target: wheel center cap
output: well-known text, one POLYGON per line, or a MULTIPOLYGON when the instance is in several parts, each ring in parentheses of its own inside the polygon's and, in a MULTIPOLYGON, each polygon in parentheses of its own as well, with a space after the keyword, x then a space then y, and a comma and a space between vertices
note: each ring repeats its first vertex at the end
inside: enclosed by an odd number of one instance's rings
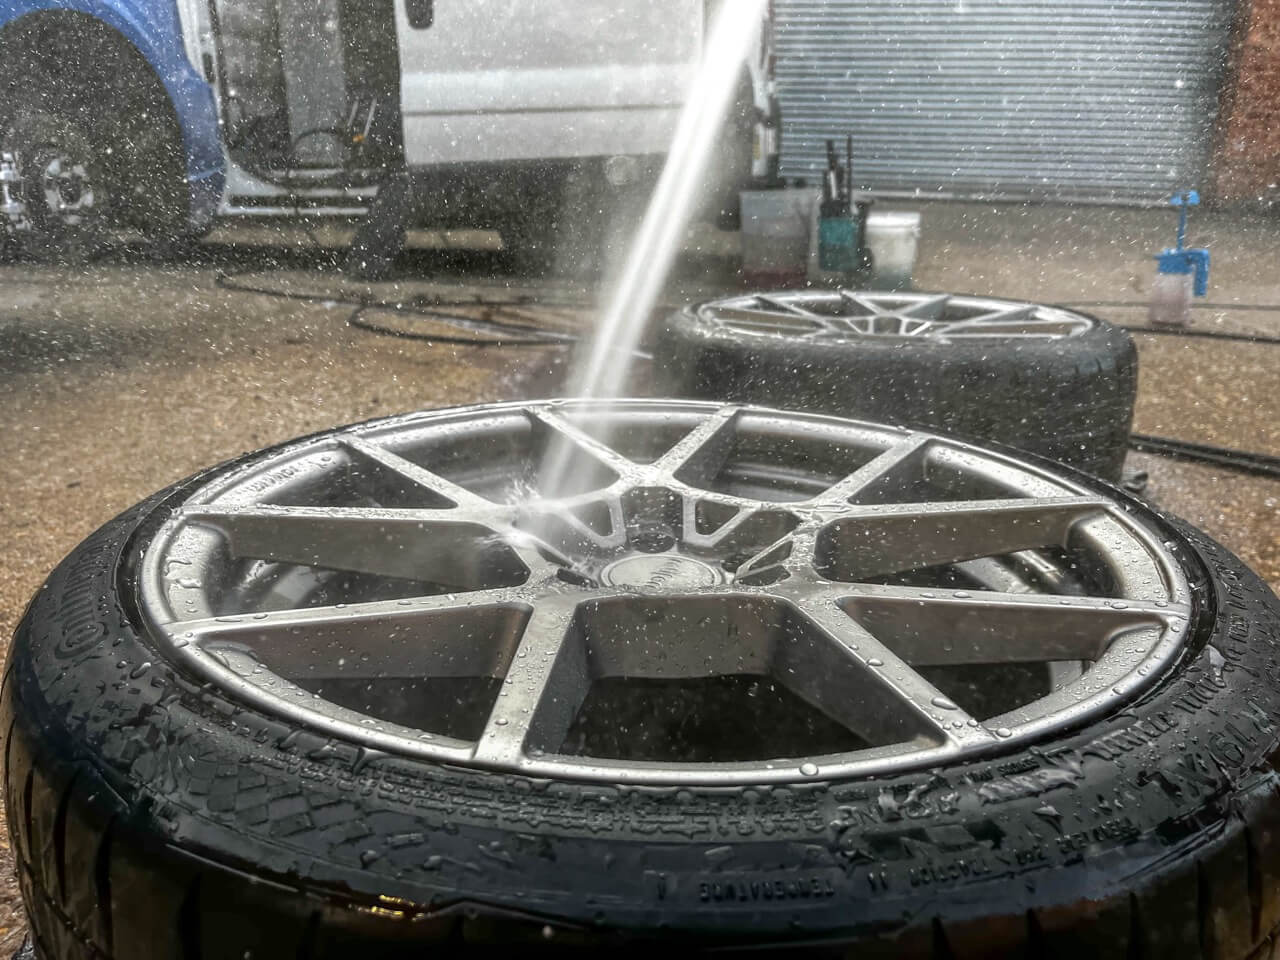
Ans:
POLYGON ((679 554, 641 554, 622 558, 609 565, 601 572, 601 580, 607 585, 639 587, 656 590, 677 591, 707 587, 721 582, 722 578, 715 568, 699 560, 679 554))

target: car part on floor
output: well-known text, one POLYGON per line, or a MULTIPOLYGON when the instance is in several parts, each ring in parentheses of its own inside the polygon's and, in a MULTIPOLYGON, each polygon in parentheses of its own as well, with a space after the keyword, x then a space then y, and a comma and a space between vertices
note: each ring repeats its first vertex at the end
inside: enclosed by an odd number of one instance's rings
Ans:
POLYGON ((1280 604, 1250 571, 1202 534, 1091 477, 1026 455, 890 426, 689 401, 551 402, 461 408, 373 421, 252 454, 164 490, 97 531, 53 572, 16 633, 3 689, 9 826, 38 950, 46 960, 100 956, 418 956, 428 941, 454 951, 487 944, 596 947, 677 939, 681 946, 858 948, 860 956, 1176 956, 1243 959, 1280 924, 1280 794, 1273 762, 1280 739, 1280 604), (578 465, 557 500, 538 495, 538 466, 564 444, 578 465))
POLYGON ((660 333, 655 353, 669 392, 710 399, 767 404, 926 426, 1017 446, 1112 480, 1120 478, 1137 389, 1137 355, 1129 335, 1100 320, 1059 308, 1021 302, 965 296, 839 290, 750 294, 709 302, 674 313, 660 333))

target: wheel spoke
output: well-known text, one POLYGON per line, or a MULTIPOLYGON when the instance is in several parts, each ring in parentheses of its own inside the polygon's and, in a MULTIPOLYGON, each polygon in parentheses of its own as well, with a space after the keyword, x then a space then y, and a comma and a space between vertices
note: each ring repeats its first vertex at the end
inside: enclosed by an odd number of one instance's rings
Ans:
POLYGON ((636 464, 619 453, 606 443, 588 433, 558 413, 544 407, 530 407, 528 411, 529 416, 552 432, 553 438, 547 442, 542 475, 550 475, 548 463, 562 458, 572 462, 576 453, 589 455, 620 475, 625 475, 635 470, 636 464))
POLYGON ((527 750, 553 752, 560 747, 589 689, 590 679, 584 643, 575 623, 576 601, 568 598, 543 599, 534 608, 524 628, 518 649, 510 664, 502 688, 475 749, 474 761, 485 765, 518 767, 527 750))
POLYGON ((372 620, 410 620, 416 617, 443 612, 468 610, 478 606, 527 602, 528 592, 516 588, 496 588, 486 590, 371 601, 334 606, 287 608, 254 613, 224 615, 188 620, 174 620, 164 626, 172 632, 203 638, 216 635, 229 637, 241 634, 286 631, 296 627, 306 629, 318 625, 350 625, 372 620))
POLYGON ((951 300, 950 295, 942 294, 927 298, 915 303, 896 308, 890 311, 899 317, 923 319, 930 321, 940 321, 943 314, 951 300))
POLYGON ((693 484, 707 483, 719 473, 731 449, 736 430, 736 424, 740 407, 729 405, 721 408, 707 417, 650 466, 653 470, 667 476, 677 476, 685 482, 693 484))
POLYGON ((415 510, 257 506, 222 508, 215 506, 185 508, 182 513, 186 520, 217 528, 227 537, 232 556, 296 564, 437 584, 456 590, 521 583, 530 573, 512 550, 500 541, 493 527, 464 519, 454 510, 415 510))
POLYGON ((523 595, 513 590, 487 590, 460 595, 444 595, 369 602, 349 605, 275 610, 254 614, 175 622, 167 625, 177 642, 216 654, 218 646, 230 643, 238 650, 249 649, 280 676, 315 679, 337 676, 495 676, 509 652, 527 607, 523 595))
POLYGON ((757 576, 774 567, 784 564, 796 551, 797 546, 802 550, 808 542, 802 529, 798 534, 785 534, 759 549, 736 569, 734 580, 740 582, 749 577, 757 576), (790 550, 785 549, 790 546, 790 550))
POLYGON ((718 322, 731 324, 736 327, 758 329, 768 332, 787 333, 810 333, 827 328, 818 317, 808 317, 791 313, 782 313, 739 306, 723 306, 718 308, 713 315, 718 322))
POLYGON ((838 294, 845 303, 850 303, 866 311, 862 316, 872 316, 882 314, 886 312, 875 300, 863 294, 845 289, 839 289, 838 294))
POLYGON ((761 294, 756 296, 755 300, 773 310, 786 314, 790 314, 803 317, 822 323, 825 318, 820 315, 796 305, 789 300, 761 294))
POLYGON ((1062 337, 1070 335, 1079 328, 1068 321, 1058 322, 992 323, 968 327, 948 327, 936 332, 943 336, 958 338, 991 337, 1030 338, 1062 337))
POLYGON ((909 435, 889 447, 870 461, 814 498, 811 503, 845 508, 853 497, 873 486, 886 481, 905 469, 916 469, 930 442, 930 438, 923 435, 909 435))
POLYGON ((846 582, 920 568, 1050 546, 1065 546, 1070 531, 1079 521, 1107 512, 1108 501, 1082 497, 1007 500, 987 500, 913 504, 889 504, 864 509, 862 515, 845 516, 824 527, 817 539, 815 563, 825 577, 846 582))
POLYGON ((874 745, 886 745, 922 736, 966 746, 993 742, 996 737, 920 675, 830 598, 813 597, 801 602, 800 614, 822 632, 826 642, 809 644, 793 643, 787 647, 784 673, 794 691, 874 745))
POLYGON ((881 587, 866 585, 840 603, 849 614, 905 660, 917 666, 1097 660, 1119 635, 1138 629, 1165 629, 1174 618, 1185 618, 1189 612, 1183 607, 1088 597, 1058 597, 1035 594, 1009 594, 980 591, 952 592, 902 587, 881 587))
POLYGON ((609 498, 607 504, 610 526, 608 533, 597 532, 571 509, 535 506, 521 514, 518 522, 521 530, 530 532, 562 562, 575 553, 621 549, 626 543, 626 533, 620 506, 615 498, 609 498))
POLYGON ((495 507, 492 502, 443 477, 407 459, 376 443, 355 435, 343 435, 338 440, 349 449, 391 470, 412 482, 445 498, 460 508, 477 508, 491 511, 495 507))
POLYGON ((948 333, 957 330, 976 327, 984 327, 990 324, 1023 325, 1036 322, 1037 305, 1019 304, 1001 308, 974 316, 948 322, 943 325, 943 330, 948 333))

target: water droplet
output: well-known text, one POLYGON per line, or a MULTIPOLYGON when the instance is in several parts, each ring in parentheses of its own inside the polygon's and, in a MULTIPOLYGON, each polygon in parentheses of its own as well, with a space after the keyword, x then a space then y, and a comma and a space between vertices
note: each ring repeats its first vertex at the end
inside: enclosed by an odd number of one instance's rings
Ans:
POLYGON ((964 591, 955 591, 953 594, 954 597, 962 599, 966 599, 971 597, 971 593, 964 591))
POLYGON ((801 774, 805 776, 815 776, 819 773, 819 769, 817 765, 811 762, 807 762, 801 765, 800 770, 801 774))
POLYGON ((998 737, 1007 738, 1012 736, 1012 731, 1006 727, 996 728, 995 732, 998 737))
POLYGON ((884 665, 884 661, 878 658, 873 658, 867 659, 867 664, 872 667, 880 667, 884 665))
POLYGON ((499 718, 495 721, 498 726, 505 726, 508 722, 507 718, 499 718))

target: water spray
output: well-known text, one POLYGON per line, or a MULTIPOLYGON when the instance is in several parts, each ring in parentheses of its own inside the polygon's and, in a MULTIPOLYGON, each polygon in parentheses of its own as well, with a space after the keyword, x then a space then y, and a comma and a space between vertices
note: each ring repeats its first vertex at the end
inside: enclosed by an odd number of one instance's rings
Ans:
MULTIPOLYGON (((721 5, 711 25, 702 60, 680 115, 671 148, 638 232, 593 338, 576 363, 570 381, 572 393, 585 398, 606 399, 616 397, 624 384, 636 348, 666 280, 694 211, 696 194, 737 87, 740 70, 747 57, 765 11, 767 0, 737 0, 721 5)), ((545 456, 540 473, 542 490, 552 496, 560 488, 572 459, 572 449, 564 444, 553 444, 545 456)))

